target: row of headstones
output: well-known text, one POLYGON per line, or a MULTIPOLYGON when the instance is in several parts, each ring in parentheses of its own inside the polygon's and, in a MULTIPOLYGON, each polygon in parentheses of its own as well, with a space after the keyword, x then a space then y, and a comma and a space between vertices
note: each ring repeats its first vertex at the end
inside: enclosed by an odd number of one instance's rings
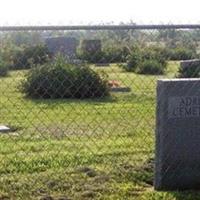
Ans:
POLYGON ((77 49, 79 45, 81 46, 81 50, 88 53, 95 54, 101 52, 102 49, 101 40, 84 40, 80 42, 76 38, 70 37, 54 37, 50 38, 47 38, 45 42, 49 51, 53 54, 55 55, 59 53, 60 53, 70 58, 76 58, 77 53, 77 49))

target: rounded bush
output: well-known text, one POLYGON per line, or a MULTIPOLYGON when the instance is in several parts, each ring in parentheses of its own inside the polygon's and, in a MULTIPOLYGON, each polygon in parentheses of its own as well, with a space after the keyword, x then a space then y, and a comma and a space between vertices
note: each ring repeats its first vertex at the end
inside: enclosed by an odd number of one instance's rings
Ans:
POLYGON ((142 74, 150 74, 155 75, 164 74, 165 68, 165 66, 161 64, 161 63, 156 60, 145 60, 137 69, 137 73, 142 74))
POLYGON ((107 81, 102 78, 98 74, 88 67, 84 66, 74 66, 76 65, 66 63, 63 59, 59 59, 57 58, 54 62, 45 64, 41 66, 33 67, 28 73, 26 79, 22 83, 22 90, 28 97, 37 98, 80 98, 78 99, 87 98, 92 98, 103 97, 109 95, 107 81))
POLYGON ((139 47, 135 47, 133 51, 129 57, 128 58, 127 65, 124 67, 126 71, 134 72, 144 74, 163 74, 167 64, 166 61, 167 59, 165 49, 161 47, 151 46, 150 47, 146 47, 141 49, 139 47))

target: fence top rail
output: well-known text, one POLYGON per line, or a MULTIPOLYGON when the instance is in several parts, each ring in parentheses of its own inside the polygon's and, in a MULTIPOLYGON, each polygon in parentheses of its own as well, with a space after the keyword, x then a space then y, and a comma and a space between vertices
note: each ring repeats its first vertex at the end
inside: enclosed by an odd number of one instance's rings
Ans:
POLYGON ((56 31, 79 30, 147 30, 166 29, 200 29, 200 24, 182 24, 164 25, 160 24, 162 25, 80 25, 60 26, 0 26, 0 31, 53 31, 58 30, 56 31))

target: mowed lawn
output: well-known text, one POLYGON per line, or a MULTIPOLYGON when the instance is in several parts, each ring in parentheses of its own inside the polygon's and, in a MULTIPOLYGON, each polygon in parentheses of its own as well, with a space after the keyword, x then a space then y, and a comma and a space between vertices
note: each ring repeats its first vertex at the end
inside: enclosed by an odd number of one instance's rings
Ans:
POLYGON ((122 86, 126 86, 131 88, 131 92, 125 93, 112 93, 110 97, 102 99, 84 100, 67 99, 57 100, 33 100, 25 98, 19 89, 21 80, 23 80, 26 71, 11 71, 9 76, 5 78, 0 78, 0 124, 9 125, 12 131, 8 134, 0 134, 0 199, 70 199, 74 200, 85 199, 125 200, 132 199, 200 199, 199 194, 194 192, 157 192, 153 190, 154 143, 155 141, 154 133, 155 127, 155 96, 156 80, 160 78, 175 77, 179 63, 170 62, 165 76, 159 76, 137 75, 133 73, 126 73, 116 65, 109 67, 103 67, 93 68, 100 73, 105 72, 108 76, 108 80, 118 80, 122 86))

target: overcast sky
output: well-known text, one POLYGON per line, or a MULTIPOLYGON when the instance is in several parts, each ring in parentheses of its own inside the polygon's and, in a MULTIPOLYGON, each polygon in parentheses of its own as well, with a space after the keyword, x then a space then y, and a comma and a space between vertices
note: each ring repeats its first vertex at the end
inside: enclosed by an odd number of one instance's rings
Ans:
POLYGON ((2 0, 0 3, 0 25, 57 25, 80 24, 90 24, 88 23, 96 24, 109 22, 113 22, 117 24, 120 22, 127 22, 131 21, 141 24, 154 23, 200 23, 200 0, 129 0, 2 0))

